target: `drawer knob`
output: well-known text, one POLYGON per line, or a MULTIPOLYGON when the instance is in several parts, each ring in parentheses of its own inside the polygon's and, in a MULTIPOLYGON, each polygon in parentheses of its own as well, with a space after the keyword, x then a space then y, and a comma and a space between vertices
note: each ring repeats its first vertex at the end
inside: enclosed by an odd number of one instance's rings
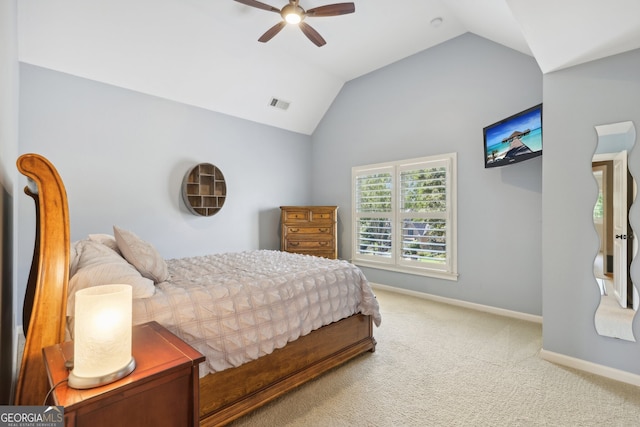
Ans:
POLYGON ((289 242, 289 245, 294 247, 299 246, 299 242, 289 242))
POLYGON ((329 229, 327 228, 321 228, 318 230, 322 233, 324 233, 328 232, 329 229))
POLYGON ((292 228, 291 227, 290 232, 296 233, 300 230, 296 228, 292 228))

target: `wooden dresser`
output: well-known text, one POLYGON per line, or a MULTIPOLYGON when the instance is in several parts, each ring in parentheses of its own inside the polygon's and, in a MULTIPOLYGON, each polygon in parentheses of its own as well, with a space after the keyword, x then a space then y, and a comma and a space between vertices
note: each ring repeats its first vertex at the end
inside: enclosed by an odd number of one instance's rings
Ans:
POLYGON ((336 260, 338 256, 337 243, 337 206, 281 206, 281 250, 284 251, 325 257, 336 260))
POLYGON ((64 363, 73 359, 73 342, 68 342, 44 348, 43 353, 50 386, 57 385, 46 404, 64 406, 65 427, 108 427, 119 426, 154 427, 199 426, 199 383, 198 366, 205 360, 204 356, 157 323, 150 322, 133 327, 132 352, 136 362, 136 368, 130 375, 110 384, 84 390, 71 389, 64 381, 69 373, 64 363))

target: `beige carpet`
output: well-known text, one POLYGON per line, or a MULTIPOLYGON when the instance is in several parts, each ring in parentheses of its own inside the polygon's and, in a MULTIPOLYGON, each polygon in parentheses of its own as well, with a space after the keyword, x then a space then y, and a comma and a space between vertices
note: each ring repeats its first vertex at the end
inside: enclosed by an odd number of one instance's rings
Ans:
POLYGON ((359 357, 235 422, 233 426, 523 426, 640 426, 640 388, 555 365, 539 358, 538 353, 541 347, 541 325, 457 307, 376 289, 383 317, 382 325, 374 331, 378 344, 376 352, 359 357))

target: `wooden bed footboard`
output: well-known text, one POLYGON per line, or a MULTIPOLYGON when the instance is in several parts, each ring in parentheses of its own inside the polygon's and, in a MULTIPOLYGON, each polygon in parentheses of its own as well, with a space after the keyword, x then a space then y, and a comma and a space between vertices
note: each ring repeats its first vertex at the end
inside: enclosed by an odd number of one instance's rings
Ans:
POLYGON ((200 427, 218 426, 226 424, 280 396, 298 386, 347 361, 367 351, 375 351, 376 342, 373 336, 371 316, 358 314, 323 327, 290 343, 268 355, 235 368, 208 375, 200 379, 200 427))

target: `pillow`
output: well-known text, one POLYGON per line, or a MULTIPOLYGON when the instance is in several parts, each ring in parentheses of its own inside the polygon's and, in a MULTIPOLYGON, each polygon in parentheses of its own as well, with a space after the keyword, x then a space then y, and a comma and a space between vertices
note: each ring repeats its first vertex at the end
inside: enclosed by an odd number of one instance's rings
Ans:
POLYGON ((107 234, 89 234, 88 236, 89 240, 99 243, 103 244, 113 250, 120 254, 120 251, 114 236, 107 234))
POLYGON ((70 244, 70 260, 69 265, 70 263, 69 272, 69 277, 73 276, 75 274, 78 267, 78 263, 80 258, 79 254, 78 247, 80 244, 79 240, 70 244))
POLYGON ((168 276, 168 270, 166 262, 151 244, 141 239, 132 232, 114 226, 114 236, 120 250, 124 258, 132 264, 141 274, 157 283, 167 280, 168 276))
POLYGON ((88 287, 110 284, 128 284, 132 286, 132 298, 147 298, 155 294, 155 285, 150 279, 142 277, 136 269, 117 253, 103 244, 88 240, 83 240, 74 244, 77 260, 74 274, 70 277, 68 293, 67 315, 74 316, 75 292, 88 287))

